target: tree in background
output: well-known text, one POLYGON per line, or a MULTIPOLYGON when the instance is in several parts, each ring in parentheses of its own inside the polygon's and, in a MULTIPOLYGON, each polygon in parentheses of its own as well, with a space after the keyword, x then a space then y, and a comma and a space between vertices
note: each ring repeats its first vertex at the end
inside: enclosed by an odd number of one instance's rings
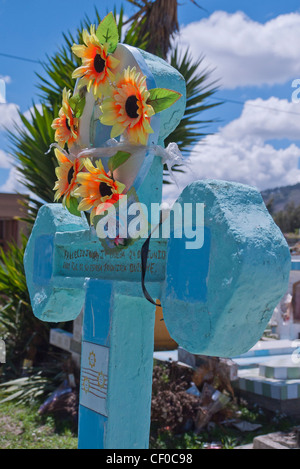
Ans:
POLYGON ((151 53, 158 55, 165 59, 171 47, 171 42, 177 32, 179 32, 179 26, 177 14, 177 0, 158 0, 154 1, 144 0, 127 0, 132 4, 136 6, 139 10, 125 23, 135 22, 137 26, 138 36, 139 41, 145 37, 151 37, 151 41, 147 42, 146 50, 151 53))
POLYGON ((285 205, 284 210, 282 210, 273 215, 274 221, 279 227, 283 233, 295 233, 295 231, 300 229, 300 205, 296 206, 294 202, 290 202, 285 205))
MULTIPOLYGON (((153 1, 147 0, 126 0, 130 3, 136 6, 138 10, 125 24, 134 21, 138 28, 138 36, 139 40, 143 40, 148 34, 151 39, 147 45, 147 51, 166 59, 169 51, 172 47, 172 41, 175 37, 177 32, 179 32, 179 27, 177 11, 178 11, 178 0, 157 0, 153 1)), ((199 8, 203 9, 193 0, 190 1, 199 8)))

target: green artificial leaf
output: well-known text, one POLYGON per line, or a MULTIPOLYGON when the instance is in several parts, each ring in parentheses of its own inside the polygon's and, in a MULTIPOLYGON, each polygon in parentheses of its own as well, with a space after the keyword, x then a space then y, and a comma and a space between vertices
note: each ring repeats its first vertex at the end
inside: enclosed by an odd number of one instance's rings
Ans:
POLYGON ((93 225, 96 230, 96 228, 98 223, 101 219, 103 216, 107 214, 107 213, 106 209, 101 215, 95 215, 93 219, 93 225))
POLYGON ((108 52, 113 53, 118 45, 119 39, 118 28, 113 14, 110 12, 101 22, 96 31, 96 35, 99 40, 101 44, 108 43, 109 45, 108 52))
POLYGON ((78 93, 74 95, 69 99, 69 103, 72 109, 74 117, 79 118, 83 113, 85 105, 85 96, 82 96, 78 93))
POLYGON ((118 151, 115 155, 110 158, 108 162, 108 167, 111 173, 112 175, 115 169, 116 169, 128 160, 128 159, 131 155, 130 153, 121 151, 118 151))
POLYGON ((70 197, 69 205, 68 207, 66 203, 66 206, 67 208, 71 214, 76 216, 81 217, 81 213, 78 209, 78 200, 74 197, 70 197))
POLYGON ((147 101, 147 104, 151 105, 156 113, 163 111, 171 106, 182 96, 181 93, 171 90, 163 88, 155 88, 150 90, 149 89, 150 96, 147 101))

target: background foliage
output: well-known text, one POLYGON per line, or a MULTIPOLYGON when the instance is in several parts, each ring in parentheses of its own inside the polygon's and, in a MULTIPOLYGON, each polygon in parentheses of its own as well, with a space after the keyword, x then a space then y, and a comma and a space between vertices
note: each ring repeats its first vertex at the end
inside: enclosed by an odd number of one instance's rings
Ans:
POLYGON ((285 205, 284 209, 274 214, 274 220, 279 227, 283 233, 294 233, 295 231, 300 229, 300 205, 296 206, 294 202, 290 202, 285 205))

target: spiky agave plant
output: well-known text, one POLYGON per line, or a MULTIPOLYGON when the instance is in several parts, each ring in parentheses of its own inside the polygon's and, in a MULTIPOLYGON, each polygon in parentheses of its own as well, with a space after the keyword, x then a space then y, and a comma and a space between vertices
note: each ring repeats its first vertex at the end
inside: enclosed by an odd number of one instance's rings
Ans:
POLYGON ((22 245, 18 246, 15 242, 10 243, 6 252, 0 247, 0 325, 1 335, 5 340, 7 352, 6 355, 6 373, 14 375, 18 373, 22 367, 24 358, 31 359, 33 363, 37 353, 42 354, 48 344, 49 326, 36 319, 32 312, 29 295, 27 288, 23 262, 23 258, 27 240, 24 235, 22 238, 22 245))
POLYGON ((187 49, 184 53, 180 53, 177 45, 172 51, 170 57, 170 64, 182 74, 186 82, 186 106, 185 113, 179 125, 165 141, 166 144, 172 141, 177 142, 179 147, 184 154, 189 153, 194 145, 202 138, 208 135, 207 127, 215 121, 214 119, 205 119, 201 118, 203 112, 207 111, 221 104, 220 102, 215 103, 208 101, 218 89, 217 81, 210 82, 211 70, 203 68, 199 73, 202 66, 203 58, 198 59, 194 59, 187 49))
MULTIPOLYGON (((0 247, 0 337, 5 340, 6 352, 6 363, 0 366, 0 403, 12 400, 17 403, 33 402, 45 398, 58 387, 67 375, 67 368, 70 364, 64 352, 56 351, 49 343, 49 332, 52 324, 40 321, 33 314, 26 282, 23 261, 23 257, 27 242, 27 238, 23 235, 21 247, 14 242, 10 243, 6 252, 0 247)), ((62 323, 60 325, 55 327, 65 327, 62 323)))

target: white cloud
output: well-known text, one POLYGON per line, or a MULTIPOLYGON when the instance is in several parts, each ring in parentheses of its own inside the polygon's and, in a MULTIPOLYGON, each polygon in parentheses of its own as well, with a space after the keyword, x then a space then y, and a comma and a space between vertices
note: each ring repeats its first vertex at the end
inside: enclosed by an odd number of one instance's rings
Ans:
MULTIPOLYGON (((12 167, 12 157, 7 154, 3 149, 0 149, 0 168, 7 169, 11 168, 7 181, 0 187, 0 192, 5 192, 12 193, 17 191, 22 193, 26 193, 29 191, 18 180, 20 176, 14 167, 12 167)), ((13 130, 15 124, 25 129, 21 120, 18 113, 19 109, 19 106, 13 103, 6 103, 4 104, 0 104, 0 138, 3 131, 8 130, 13 130)), ((31 120, 31 112, 33 108, 29 108, 24 114, 26 119, 31 120)), ((42 111, 42 107, 39 103, 36 107, 40 113, 42 111)))
POLYGON ((11 77, 7 75, 0 75, 0 79, 2 79, 6 84, 10 84, 11 82, 11 77))
POLYGON ((6 85, 10 83, 11 83, 11 77, 7 75, 0 75, 0 104, 6 103, 6 85))
POLYGON ((283 139, 300 140, 300 104, 293 103, 285 99, 280 99, 276 97, 271 97, 266 100, 259 98, 252 100, 248 100, 245 105, 239 118, 232 121, 226 125, 226 135, 232 139, 247 138, 264 140, 263 141, 275 139, 279 140, 283 139))
POLYGON ((194 147, 186 174, 176 176, 180 184, 180 190, 174 185, 168 185, 164 187, 164 200, 174 201, 186 185, 195 180, 212 179, 218 179, 238 182, 258 187, 259 190, 298 183, 300 179, 300 173, 297 169, 300 155, 300 148, 294 142, 285 148, 277 148, 268 140, 296 139, 300 140, 300 119, 295 114, 297 106, 287 101, 272 97, 264 102, 261 98, 246 102, 240 117, 234 120, 223 127, 214 135, 208 136, 194 147), (266 108, 273 108, 286 112, 270 111, 266 108))
MULTIPOLYGON (((5 103, 0 105, 0 131, 11 130, 13 129, 15 124, 20 127, 22 127, 25 129, 21 120, 18 113, 19 111, 19 106, 14 103, 5 103)), ((24 117, 31 122, 31 113, 33 110, 33 106, 23 113, 24 117)), ((36 105, 37 110, 41 113, 42 111, 42 107, 41 103, 36 105)))
MULTIPOLYGON (((31 114, 32 113, 34 113, 34 108, 33 106, 26 111, 23 114, 26 119, 31 122, 32 121, 31 114)), ((42 114, 43 110, 42 104, 36 104, 35 106, 38 111, 38 112, 42 114)))
POLYGON ((205 62, 216 69, 214 73, 220 80, 223 87, 229 89, 233 89, 239 86, 258 86, 264 84, 272 85, 285 83, 290 80, 300 77, 300 13, 292 13, 281 15, 262 24, 252 20, 242 12, 231 14, 224 11, 216 11, 210 17, 189 24, 181 29, 180 43, 188 46, 194 56, 205 55, 205 62))
POLYGON ((12 193, 19 192, 23 194, 28 193, 28 191, 19 181, 20 176, 16 169, 17 168, 12 167, 9 174, 7 181, 0 187, 0 192, 3 193, 12 193))
POLYGON ((6 88, 4 80, 3 79, 2 81, 0 77, 0 105, 1 104, 6 102, 6 88))
POLYGON ((10 168, 11 166, 11 160, 6 152, 0 149, 0 171, 1 169, 1 168, 6 169, 10 168))
POLYGON ((18 114, 19 106, 13 103, 3 103, 5 104, 0 104, 0 131, 2 131, 6 129, 10 130, 14 127, 14 123, 21 125, 21 121, 18 114))

